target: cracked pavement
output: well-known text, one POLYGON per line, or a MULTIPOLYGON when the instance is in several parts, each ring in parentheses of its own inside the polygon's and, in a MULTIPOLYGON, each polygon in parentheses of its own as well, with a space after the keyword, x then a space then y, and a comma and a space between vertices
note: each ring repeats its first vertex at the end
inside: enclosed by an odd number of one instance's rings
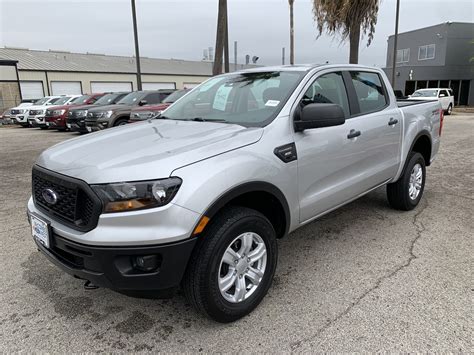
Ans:
POLYGON ((0 128, 0 187, 4 195, 0 209, 0 267, 0 352, 100 352, 134 351, 139 352, 238 352, 285 352, 473 352, 473 285, 474 135, 474 115, 457 114, 446 117, 440 154, 427 172, 425 195, 417 209, 410 212, 394 211, 387 205, 384 188, 379 189, 300 229, 279 242, 279 263, 273 285, 264 301, 252 314, 233 324, 218 324, 203 318, 188 305, 181 293, 168 300, 135 299, 105 289, 84 290, 82 281, 71 278, 49 263, 34 247, 25 215, 26 202, 30 192, 30 168, 41 150, 77 134, 17 128, 0 128))

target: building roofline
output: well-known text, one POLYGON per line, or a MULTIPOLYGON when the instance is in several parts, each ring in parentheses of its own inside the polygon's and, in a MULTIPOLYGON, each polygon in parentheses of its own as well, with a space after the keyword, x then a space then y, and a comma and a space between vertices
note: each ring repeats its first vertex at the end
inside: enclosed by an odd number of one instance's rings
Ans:
MULTIPOLYGON (((447 21, 445 22, 429 26, 423 27, 420 28, 407 31, 398 33, 398 36, 410 33, 428 29, 445 25, 451 25, 455 24, 457 25, 461 24, 472 25, 474 26, 474 23, 470 22, 459 22, 447 21)), ((388 36, 388 39, 394 37, 394 34, 388 36)))
POLYGON ((17 60, 5 59, 0 58, 0 65, 8 65, 15 66, 18 62, 17 60))

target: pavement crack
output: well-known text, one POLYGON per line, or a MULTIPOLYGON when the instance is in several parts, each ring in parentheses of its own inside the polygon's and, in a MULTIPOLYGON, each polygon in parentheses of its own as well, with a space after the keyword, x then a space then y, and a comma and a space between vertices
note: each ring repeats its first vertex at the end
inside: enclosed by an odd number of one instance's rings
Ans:
POLYGON ((416 230, 416 237, 410 242, 409 249, 409 257, 405 262, 386 274, 378 278, 373 286, 367 290, 358 297, 347 307, 333 318, 328 321, 312 335, 291 343, 290 346, 292 351, 296 350, 305 342, 319 336, 323 333, 330 327, 352 311, 352 309, 362 302, 367 296, 381 287, 383 282, 393 277, 402 270, 410 266, 413 260, 418 257, 414 254, 414 249, 416 244, 426 229, 423 223, 419 221, 419 217, 425 210, 428 206, 428 200, 425 196, 424 200, 425 202, 423 207, 414 215, 412 223, 416 230))

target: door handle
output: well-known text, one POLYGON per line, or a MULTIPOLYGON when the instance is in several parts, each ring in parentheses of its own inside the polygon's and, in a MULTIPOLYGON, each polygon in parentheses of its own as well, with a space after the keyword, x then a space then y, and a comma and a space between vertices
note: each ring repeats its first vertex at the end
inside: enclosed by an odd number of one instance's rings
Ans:
POLYGON ((396 125, 398 123, 398 119, 394 119, 393 117, 391 118, 390 119, 388 123, 389 126, 396 125))
POLYGON ((357 130, 352 129, 347 136, 348 140, 349 139, 355 138, 361 135, 361 132, 359 131, 355 131, 357 130))

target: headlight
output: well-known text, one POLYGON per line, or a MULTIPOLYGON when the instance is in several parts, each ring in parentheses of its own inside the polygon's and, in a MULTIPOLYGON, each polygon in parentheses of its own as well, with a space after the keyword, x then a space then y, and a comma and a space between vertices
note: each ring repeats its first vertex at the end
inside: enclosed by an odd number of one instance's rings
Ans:
POLYGON ((52 115, 55 116, 60 116, 62 115, 67 111, 63 109, 61 110, 53 110, 52 115))
POLYGON ((113 112, 114 111, 109 110, 111 111, 106 111, 105 113, 105 117, 108 118, 110 118, 112 116, 113 112))
POLYGON ((173 199, 182 183, 182 179, 175 177, 170 178, 151 181, 118 183, 101 185, 91 185, 92 188, 103 202, 104 212, 119 212, 143 209, 162 206, 167 204, 173 199))
POLYGON ((24 114, 28 112, 28 110, 24 109, 20 109, 19 112, 20 114, 24 114))

